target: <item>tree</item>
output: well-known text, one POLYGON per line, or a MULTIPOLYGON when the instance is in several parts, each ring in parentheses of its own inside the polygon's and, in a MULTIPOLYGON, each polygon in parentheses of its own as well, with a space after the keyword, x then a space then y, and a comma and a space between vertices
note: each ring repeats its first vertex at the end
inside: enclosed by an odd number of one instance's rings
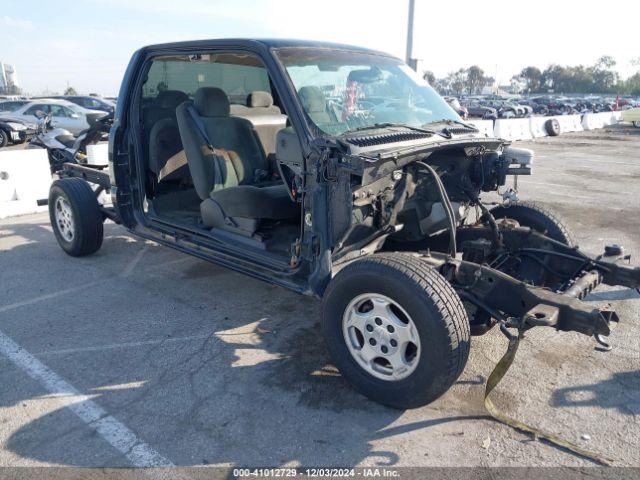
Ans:
POLYGON ((459 96, 464 92, 467 80, 467 70, 462 68, 454 72, 449 73, 446 80, 449 88, 453 94, 459 96))
POLYGON ((77 91, 72 87, 67 87, 65 91, 64 90, 64 95, 66 95, 73 96, 78 95, 77 91))
POLYGON ((480 93, 486 84, 486 78, 482 69, 475 64, 467 69, 466 74, 466 89, 469 94, 473 94, 480 93))
POLYGON ((436 78, 434 73, 431 71, 425 71, 423 75, 423 79, 432 86, 435 86, 436 82, 436 78))
POLYGON ((527 66, 520 72, 519 76, 525 83, 527 91, 532 92, 540 92, 542 88, 542 73, 540 69, 534 66, 527 66))
POLYGON ((614 58, 610 56, 601 56, 592 69, 592 77, 594 85, 599 92, 605 92, 611 90, 613 86, 619 81, 619 75, 614 69, 616 62, 614 58))

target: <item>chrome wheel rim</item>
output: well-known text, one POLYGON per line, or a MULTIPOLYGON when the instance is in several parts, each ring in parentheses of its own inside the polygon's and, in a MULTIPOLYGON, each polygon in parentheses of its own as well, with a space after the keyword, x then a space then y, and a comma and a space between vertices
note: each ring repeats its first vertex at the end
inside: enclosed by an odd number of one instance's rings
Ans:
POLYGON ((411 375, 417 367, 421 352, 419 335, 415 324, 409 315, 397 302, 381 294, 365 293, 354 298, 346 307, 343 317, 343 335, 349 352, 361 368, 376 378, 388 381, 399 381, 411 375))
POLYGON ((74 226, 73 213, 70 205, 64 197, 57 197, 54 208, 56 224, 59 232, 64 240, 68 242, 72 242, 74 238, 74 226))

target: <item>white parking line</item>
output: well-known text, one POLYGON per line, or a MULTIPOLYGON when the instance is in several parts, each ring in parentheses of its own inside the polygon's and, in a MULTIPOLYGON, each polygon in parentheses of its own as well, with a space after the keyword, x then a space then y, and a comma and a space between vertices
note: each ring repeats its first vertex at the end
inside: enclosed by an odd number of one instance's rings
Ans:
POLYGON ((210 335, 197 335, 193 336, 170 338, 133 342, 128 342, 116 344, 110 344, 94 346, 82 347, 66 349, 54 350, 33 353, 36 356, 60 355, 89 352, 96 352, 106 350, 137 347, 141 346, 154 345, 168 343, 198 340, 203 340, 212 336, 210 335))
POLYGON ((15 309, 23 306, 27 306, 33 304, 67 294, 72 293, 92 287, 102 283, 96 281, 77 286, 62 290, 47 294, 32 298, 28 300, 17 302, 0 307, 0 313, 15 309))
POLYGON ((119 275, 122 277, 127 277, 131 275, 140 261, 147 251, 150 245, 146 244, 143 248, 139 250, 133 258, 126 266, 122 273, 119 275))
POLYGON ((84 422, 90 428, 95 431, 106 441, 125 456, 136 467, 171 467, 175 465, 142 441, 127 427, 96 404, 89 395, 84 395, 74 387, 0 331, 0 352, 31 377, 38 382, 49 392, 58 396, 69 397, 69 402, 66 406, 84 422))

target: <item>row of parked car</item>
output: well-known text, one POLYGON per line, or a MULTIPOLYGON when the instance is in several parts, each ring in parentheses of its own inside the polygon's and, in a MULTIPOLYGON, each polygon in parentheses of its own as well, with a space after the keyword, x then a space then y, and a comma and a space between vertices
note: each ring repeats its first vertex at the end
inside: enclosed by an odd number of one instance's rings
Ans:
POLYGON ((549 96, 528 97, 492 95, 488 96, 466 96, 458 98, 452 97, 445 97, 450 105, 464 118, 478 118, 494 120, 500 118, 521 118, 533 115, 548 116, 593 113, 631 109, 640 106, 640 100, 629 97, 619 98, 611 98, 592 96, 581 97, 549 96))
POLYGON ((61 96, 56 97, 4 100, 0 100, 0 148, 13 144, 24 143, 35 133, 37 120, 36 112, 41 111, 48 115, 51 119, 51 126, 59 128, 63 128, 75 135, 89 128, 98 119, 114 111, 115 103, 105 99, 91 96, 61 96))

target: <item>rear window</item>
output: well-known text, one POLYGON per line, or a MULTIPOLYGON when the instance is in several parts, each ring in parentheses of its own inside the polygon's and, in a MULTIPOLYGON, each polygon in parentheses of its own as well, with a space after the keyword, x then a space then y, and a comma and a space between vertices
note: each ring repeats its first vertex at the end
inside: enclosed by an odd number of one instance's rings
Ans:
POLYGON ((229 96, 231 103, 243 103, 250 92, 257 91, 271 91, 268 74, 262 62, 255 55, 225 53, 221 54, 192 55, 161 57, 154 59, 143 87, 143 97, 148 99, 155 98, 162 90, 175 90, 183 92, 192 97, 200 87, 219 87, 229 96))

